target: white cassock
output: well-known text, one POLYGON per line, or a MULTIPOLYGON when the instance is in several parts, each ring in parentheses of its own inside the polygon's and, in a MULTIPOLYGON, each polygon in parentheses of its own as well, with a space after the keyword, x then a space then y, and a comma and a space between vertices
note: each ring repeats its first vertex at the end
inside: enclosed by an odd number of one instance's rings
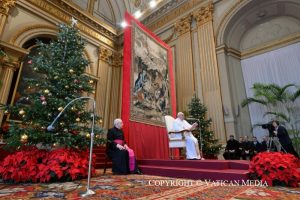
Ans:
MULTIPOLYGON (((186 159, 201 159, 199 148, 198 140, 194 137, 192 133, 185 131, 184 134, 186 141, 186 159)), ((193 126, 186 121, 187 120, 182 120, 178 118, 174 121, 173 125, 173 129, 175 132, 187 129, 189 129, 193 126)))

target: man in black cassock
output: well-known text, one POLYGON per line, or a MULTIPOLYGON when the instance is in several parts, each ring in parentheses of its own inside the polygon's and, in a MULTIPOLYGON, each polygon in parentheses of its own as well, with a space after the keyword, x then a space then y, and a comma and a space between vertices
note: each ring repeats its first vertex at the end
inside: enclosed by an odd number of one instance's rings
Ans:
POLYGON ((128 147, 124 138, 124 134, 122 130, 123 124, 122 120, 120 119, 115 119, 114 122, 114 127, 108 130, 107 139, 108 140, 107 145, 108 145, 107 149, 107 153, 110 158, 111 158, 112 162, 112 170, 113 174, 123 174, 136 173, 140 173, 137 167, 137 164, 132 150, 128 147))
POLYGON ((292 154, 296 157, 299 158, 299 156, 295 150, 294 150, 292 142, 287 131, 285 127, 281 126, 280 126, 278 121, 272 121, 272 124, 275 130, 274 131, 275 136, 277 136, 281 145, 281 151, 286 151, 288 153, 292 154))
POLYGON ((252 138, 252 148, 253 148, 250 152, 250 160, 257 154, 260 152, 261 152, 262 148, 262 147, 261 143, 258 142, 256 137, 254 135, 252 138))
POLYGON ((227 142, 227 143, 224 154, 223 155, 224 159, 227 160, 232 160, 237 159, 238 142, 239 141, 235 140, 233 135, 230 135, 230 139, 227 142))

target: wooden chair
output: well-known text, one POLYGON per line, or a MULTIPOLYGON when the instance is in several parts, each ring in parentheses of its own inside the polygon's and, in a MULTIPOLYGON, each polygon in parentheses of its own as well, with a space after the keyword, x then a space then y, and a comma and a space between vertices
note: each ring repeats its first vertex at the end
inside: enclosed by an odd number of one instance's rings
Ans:
POLYGON ((174 149, 177 148, 181 148, 185 149, 186 147, 186 141, 184 135, 185 130, 184 130, 180 132, 175 132, 173 129, 173 124, 175 120, 172 116, 166 115, 165 118, 165 122, 168 135, 169 142, 170 156, 171 159, 174 159, 173 152, 174 149))
POLYGON ((108 166, 108 162, 111 161, 111 160, 108 155, 109 146, 109 142, 106 143, 105 152, 105 156, 104 165, 104 169, 103 174, 107 173, 106 172, 107 166, 108 166))

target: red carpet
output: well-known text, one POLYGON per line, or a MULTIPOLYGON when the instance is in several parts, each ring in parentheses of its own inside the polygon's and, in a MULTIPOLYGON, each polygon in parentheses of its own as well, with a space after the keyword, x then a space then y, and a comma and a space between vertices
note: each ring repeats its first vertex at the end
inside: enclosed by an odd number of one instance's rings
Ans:
MULTIPOLYGON (((248 178, 249 161, 235 160, 205 160, 201 161, 197 160, 152 160, 138 160, 139 166, 143 174, 150 175, 164 176, 178 178, 196 179, 198 180, 202 179, 211 180, 226 180, 228 181, 247 180, 248 178)), ((105 154, 105 147, 97 147, 93 150, 96 155, 96 168, 100 169, 104 168, 105 154)), ((111 162, 109 162, 107 167, 111 167, 111 162)))
POLYGON ((178 178, 198 179, 215 180, 226 180, 228 181, 247 180, 248 178, 249 161, 239 161, 215 160, 206 160, 202 161, 198 160, 139 160, 139 167, 144 174, 149 175, 154 175, 171 177, 178 178))

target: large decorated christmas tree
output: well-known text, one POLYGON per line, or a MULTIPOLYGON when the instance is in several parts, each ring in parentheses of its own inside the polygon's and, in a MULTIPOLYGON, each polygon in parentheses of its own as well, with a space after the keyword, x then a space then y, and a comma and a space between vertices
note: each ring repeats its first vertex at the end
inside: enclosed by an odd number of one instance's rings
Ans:
MULTIPOLYGON (((88 146, 90 139, 90 126, 93 113, 87 109, 87 101, 84 100, 76 101, 69 107, 65 109, 62 115, 55 125, 55 129, 53 133, 47 132, 47 128, 67 103, 76 98, 94 93, 94 87, 93 89, 94 80, 85 74, 85 70, 89 63, 83 53, 85 44, 75 27, 62 24, 60 24, 57 39, 52 41, 48 44, 38 42, 37 55, 31 57, 28 63, 35 73, 37 78, 24 80, 27 88, 24 93, 14 105, 5 107, 5 113, 21 121, 13 122, 10 126, 9 132, 5 139, 8 147, 15 148, 19 148, 23 146, 36 146, 48 148, 60 146, 64 146, 81 149, 88 146)), ((101 143, 102 141, 99 136, 102 132, 98 127, 95 131, 96 137, 96 143, 101 143)))
POLYGON ((199 146, 200 146, 202 142, 202 152, 204 155, 204 157, 217 156, 221 149, 221 144, 218 144, 218 140, 214 138, 214 132, 210 130, 209 129, 210 126, 212 122, 211 118, 207 118, 207 108, 203 105, 198 97, 194 96, 191 101, 188 105, 189 112, 189 116, 198 120, 199 120, 200 124, 200 129, 201 133, 200 132, 197 136, 199 142, 199 146), (200 139, 200 134, 201 134, 201 138, 200 139))
MULTIPOLYGON (((2 105, 5 114, 10 117, 9 129, 4 138, 7 147, 15 152, 5 158, 0 164, 0 176, 4 181, 11 182, 34 182, 67 181, 73 180, 87 176, 88 162, 88 147, 90 143, 92 118, 94 114, 89 108, 86 100, 82 99, 75 101, 67 107, 68 103, 78 98, 94 93, 94 80, 85 74, 85 70, 89 63, 83 53, 85 44, 78 31, 74 26, 73 22, 72 26, 64 25, 59 25, 59 31, 56 39, 47 44, 38 42, 37 54, 31 57, 28 62, 34 73, 33 78, 24 80, 26 88, 13 106, 2 105), (53 132, 49 132, 47 128, 61 111, 63 111, 58 121, 53 125, 54 129, 53 132)), ((96 144, 100 144, 105 141, 101 135, 103 132, 101 128, 96 126, 94 130, 96 144)), ((102 119, 95 117, 98 122, 102 119)))

